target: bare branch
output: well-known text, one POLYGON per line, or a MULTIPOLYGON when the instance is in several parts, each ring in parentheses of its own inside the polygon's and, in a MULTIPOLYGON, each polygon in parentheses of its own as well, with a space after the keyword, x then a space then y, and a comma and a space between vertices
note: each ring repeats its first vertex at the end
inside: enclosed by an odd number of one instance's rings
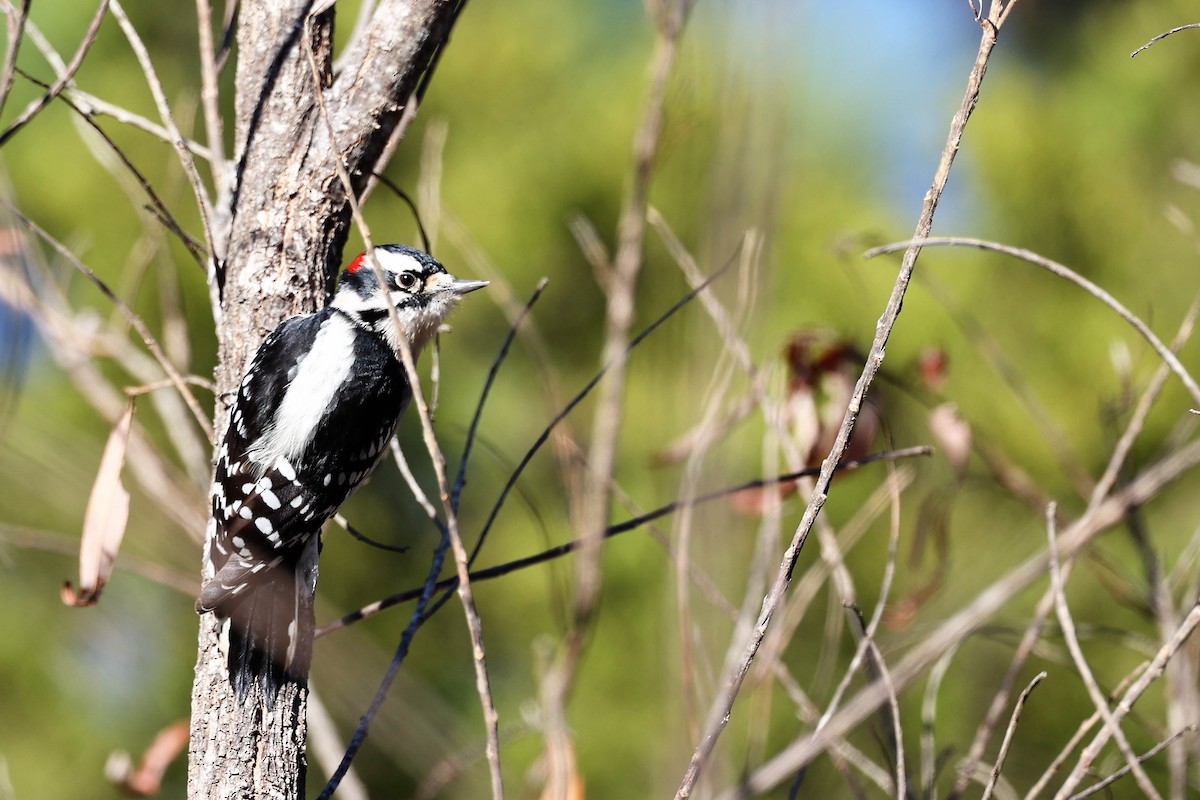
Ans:
POLYGON ((1020 695, 1016 704, 991 773, 991 777, 980 800, 988 800, 991 796, 998 781, 1022 708, 1035 687, 1046 677, 1047 673, 1039 672, 1020 695))
MULTIPOLYGON (((815 470, 810 469, 797 473, 786 474, 767 479, 755 480, 667 504, 606 528, 605 537, 610 538, 639 528, 653 521, 668 515, 687 504, 698 505, 751 489, 775 485, 813 475, 815 470)), ((582 542, 576 539, 533 555, 488 568, 472 571, 471 580, 476 582, 501 577, 515 571, 561 557, 578 549, 582 542)), ((419 598, 427 588, 422 586, 382 599, 338 619, 317 630, 316 636, 321 637, 399 604, 419 598)), ((931 449, 921 446, 885 452, 840 465, 840 470, 852 470, 880 460, 891 460, 930 455, 931 449)), ((436 590, 455 589, 458 577, 450 577, 433 585, 436 590)))
POLYGON ((68 249, 6 201, 0 198, 0 204, 32 232, 44 241, 91 281, 118 309, 138 334, 149 351, 175 386, 187 404, 200 428, 211 438, 212 434, 211 426, 183 377, 163 352, 160 346, 142 319, 89 268, 84 264, 68 249))
MULTIPOLYGON (((310 690, 308 711, 309 739, 309 749, 316 761, 327 775, 332 775, 339 763, 342 755, 340 740, 334 720, 316 692, 310 690)), ((358 772, 351 767, 340 783, 339 800, 368 800, 368 792, 358 772)))
MULTIPOLYGON (((1153 681, 1162 675, 1168 662, 1200 623, 1200 604, 1195 604, 1170 639, 1162 645, 1148 666, 1126 691, 1117 705, 1112 709, 1111 718, 1114 724, 1118 724, 1131 711, 1132 707, 1153 681)), ((1066 780, 1056 796, 1056 800, 1062 800, 1078 785, 1112 734, 1109 726, 1103 726, 1083 752, 1075 768, 1066 780)))
MULTIPOLYGON (((976 598, 926 634, 890 671, 899 692, 952 646, 1008 602, 1019 590, 1045 575, 1048 556, 1044 551, 1031 557, 1005 575, 980 590, 976 598)), ((1142 471, 1120 491, 1078 519, 1058 537, 1058 552, 1073 553, 1090 541, 1099 533, 1122 521, 1129 508, 1144 503, 1159 493, 1163 487, 1200 463, 1200 444, 1193 442, 1142 471)), ((829 742, 844 735, 886 700, 886 693, 874 685, 864 688, 846 703, 842 710, 831 719, 824 730, 794 742, 748 776, 742 785, 756 791, 763 791, 785 779, 829 746, 829 742)), ((1194 608, 1168 645, 1175 649, 1200 620, 1200 608, 1194 608)), ((1136 683, 1125 696, 1135 699, 1149 683, 1151 679, 1136 683)), ((1168 646, 1164 645, 1154 663, 1164 665, 1169 657, 1168 646)), ((1119 705, 1113 715, 1119 719, 1124 713, 1119 705)))
POLYGON ((885 245, 867 251, 863 256, 868 258, 906 248, 932 246, 963 246, 1003 253, 1036 265, 1079 286, 1111 308, 1135 329, 1148 343, 1184 384, 1196 404, 1200 406, 1200 386, 1169 348, 1161 342, 1145 323, 1105 290, 1091 281, 1059 263, 1031 251, 985 240, 962 237, 933 237, 929 238, 915 238, 910 241, 885 245))
MULTIPOLYGON (((456 510, 451 504, 445 457, 440 448, 433 430, 429 407, 422 392, 414 354, 409 347, 408 338, 402 334, 396 338, 400 345, 400 355, 412 392, 413 404, 418 410, 425 442, 435 473, 446 518, 444 538, 453 550, 458 580, 457 591, 463 606, 472 646, 477 688, 480 698, 487 735, 487 752, 491 775, 493 799, 502 800, 504 795, 499 750, 498 716, 492 696, 487 672, 482 627, 470 585, 469 558, 459 533, 456 510)), ((386 277, 374 254, 369 231, 356 198, 352 180, 344 165, 342 151, 338 145, 337 135, 322 93, 317 91, 316 100, 333 145, 335 170, 341 180, 355 223, 363 238, 368 258, 380 286, 387 285, 386 277)), ((304 21, 309 34, 302 39, 311 69, 314 85, 320 85, 321 73, 312 47, 311 16, 304 21)), ((322 799, 331 796, 352 758, 354 750, 353 745, 321 794, 322 799)), ((399 331, 404 332, 391 294, 384 292, 391 322, 399 331)))
MULTIPOLYGON (((68 86, 81 65, 85 56, 96 40, 100 25, 106 15, 108 7, 108 0, 101 0, 88 28, 69 64, 63 68, 55 82, 42 97, 29 103, 21 113, 0 135, 0 147, 31 120, 68 86)), ((18 47, 14 44, 9 49, 10 63, 5 63, 4 84, 0 91, 0 109, 1 111, 14 77, 15 59, 18 47)), ((30 0, 26 0, 25 7, 27 11, 30 0)), ((22 14, 22 27, 24 24, 24 14, 22 14)))
MULTIPOLYGON (((1142 763, 1150 759, 1182 737, 1197 730, 1197 725, 1189 725, 1157 744, 1147 752, 1138 757, 1138 763, 1142 763)), ((1070 797, 1069 800, 1080 800, 1105 789, 1117 780, 1129 773, 1130 767, 1124 767, 1103 780, 1070 797)))
MULTIPOLYGON (((1116 481, 1155 401, 1160 395, 1170 371, 1170 365, 1164 362, 1155 372, 1139 400, 1122 435, 1114 447, 1104 473, 1097 482, 1089 502, 1093 506, 1107 495, 1116 481)), ((1178 351, 1190 338, 1200 311, 1200 294, 1198 294, 1187 311, 1172 343, 1172 351, 1178 351)))
MULTIPOLYGON (((920 787, 926 792, 934 785, 936 775, 935 732, 937 696, 948 670, 959 648, 955 645, 948 648, 944 655, 933 665, 927 683, 921 710, 921 764, 920 787)), ((975 768, 972 764, 970 772, 975 768)))
MULTIPOLYGON (((789 546, 785 552, 774 582, 763 601, 758 623, 754 626, 738 663, 722 682, 724 690, 712 703, 704 734, 697 744, 676 795, 676 800, 682 800, 691 796, 702 771, 732 713, 732 707, 774 615, 782 601, 804 543, 824 504, 835 467, 845 453, 867 392, 882 363, 886 345, 899 314, 921 248, 914 244, 907 251, 884 313, 877 325, 875 338, 834 444, 817 480, 811 500, 789 546)), ((980 44, 961 104, 951 123, 949 135, 930 189, 926 195, 916 228, 914 240, 928 236, 937 203, 944 189, 967 122, 978 100, 981 85, 996 38, 1000 20, 998 7, 993 6, 990 20, 983 22, 980 44)))
MULTIPOLYGON (((63 89, 61 96, 74 102, 82 113, 90 118, 99 116, 108 117, 118 122, 149 134, 166 143, 172 143, 172 134, 164 127, 140 115, 102 99, 78 88, 63 89)), ((205 160, 212 161, 212 152, 205 146, 193 140, 184 138, 183 145, 194 155, 205 160)))
MULTIPOLYGON (((163 123, 170 135, 170 142, 177 152, 181 165, 193 192, 206 237, 213 251, 210 255, 209 284, 215 283, 216 261, 215 253, 219 243, 214 234, 212 220, 213 210, 212 203, 197 170, 194 158, 176 124, 159 79, 144 45, 125 13, 119 0, 108 0, 111 13, 116 19, 140 64, 163 123)), ((213 161, 213 169, 222 169, 221 164, 213 161)))
MULTIPOLYGON (((671 18, 671 25, 659 20, 649 71, 649 85, 638 127, 634 133, 632 170, 618 225, 618 242, 607 286, 605 323, 601 359, 607 373, 596 398, 587 473, 575 523, 584 540, 576 565, 572 618, 556 673, 546 680, 558 692, 556 697, 545 696, 563 712, 599 594, 601 582, 600 553, 611 500, 609 488, 616 462, 618 436, 621 429, 621 403, 625 385, 625 367, 633 321, 636 280, 641 269, 650 177, 664 122, 664 110, 668 80, 672 73, 687 9, 685 0, 663 3, 662 14, 671 18)), ((566 787, 547 786, 548 797, 564 798, 566 787)))
MULTIPOLYGON (((222 227, 227 226, 228 221, 222 219, 227 212, 230 193, 228 167, 224 154, 224 130, 219 104, 218 64, 214 47, 211 0, 196 0, 200 70, 200 93, 209 152, 210 169, 213 181, 215 197, 214 209, 217 219, 214 223, 222 227)), ((227 230, 214 230, 215 238, 210 240, 210 246, 214 248, 213 260, 220 261, 224 256, 223 247, 227 242, 227 230)))
POLYGON ((1123 731, 1109 709, 1107 699, 1097 684, 1080 646, 1065 595, 1062 573, 1058 563, 1055 516, 1056 508, 1052 502, 1046 508, 1046 520, 1049 562, 1048 567, 1055 599, 1055 610, 1065 642, 1078 672, 1097 711, 1103 720, 1109 733, 1115 740, 1129 767, 1133 772, 1140 788, 1146 797, 1160 798, 1159 794, 1141 767, 1123 731))
POLYGON ((1150 47, 1156 43, 1174 34, 1184 30, 1200 28, 1200 23, 1190 23, 1173 28, 1155 36, 1130 54, 1131 58, 1150 47))
POLYGON ((17 58, 24 35, 25 26, 27 23, 31 0, 24 0, 20 8, 16 8, 9 0, 5 0, 5 9, 7 20, 7 38, 8 46, 3 65, 0 69, 0 114, 2 112, 12 88, 15 78, 15 67, 17 58))

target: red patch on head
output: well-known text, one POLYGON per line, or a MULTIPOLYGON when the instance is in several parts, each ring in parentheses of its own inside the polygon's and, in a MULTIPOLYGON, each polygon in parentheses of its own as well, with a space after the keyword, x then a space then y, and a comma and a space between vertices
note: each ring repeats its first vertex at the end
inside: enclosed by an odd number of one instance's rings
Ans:
POLYGON ((365 253, 364 251, 355 257, 346 268, 346 272, 351 273, 355 273, 366 264, 365 253))

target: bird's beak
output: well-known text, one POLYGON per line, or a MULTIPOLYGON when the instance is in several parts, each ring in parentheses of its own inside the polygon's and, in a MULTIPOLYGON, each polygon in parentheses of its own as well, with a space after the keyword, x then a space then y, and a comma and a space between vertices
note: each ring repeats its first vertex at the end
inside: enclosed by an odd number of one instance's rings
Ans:
POLYGON ((448 274, 445 274, 440 276, 438 290, 445 291, 451 293, 457 296, 461 296, 485 287, 490 283, 487 281, 458 279, 448 274))

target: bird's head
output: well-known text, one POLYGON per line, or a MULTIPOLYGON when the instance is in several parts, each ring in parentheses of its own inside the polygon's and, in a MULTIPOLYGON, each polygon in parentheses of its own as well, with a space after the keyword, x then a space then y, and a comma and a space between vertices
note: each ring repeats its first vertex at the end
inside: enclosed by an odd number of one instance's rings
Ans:
POLYGON ((436 332, 451 310, 465 294, 487 286, 489 282, 457 279, 429 254, 405 245, 388 244, 375 247, 373 252, 384 277, 383 288, 367 254, 359 254, 343 271, 331 306, 343 312, 358 324, 377 331, 399 355, 399 333, 389 315, 387 299, 389 294, 414 358, 436 332))

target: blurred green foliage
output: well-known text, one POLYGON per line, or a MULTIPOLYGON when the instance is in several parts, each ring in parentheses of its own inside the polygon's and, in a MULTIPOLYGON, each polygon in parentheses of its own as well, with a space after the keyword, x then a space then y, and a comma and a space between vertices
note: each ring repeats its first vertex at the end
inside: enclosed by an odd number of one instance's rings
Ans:
MULTIPOLYGON (((867 246, 908 236, 969 67, 975 33, 965 5, 915 4, 897 38, 927 36, 920 16, 953 14, 964 57, 939 66, 949 79, 879 103, 856 94, 836 64, 798 58, 796 53, 885 46, 885 41, 827 41, 802 8, 718 3, 697 8, 672 83, 650 200, 708 272, 733 259, 748 227, 767 237, 743 334, 779 392, 782 346, 800 328, 825 326, 865 350, 893 279, 895 259, 860 260, 867 246), (901 125, 917 126, 913 147, 888 142, 901 125)), ((387 173, 414 196, 427 170, 439 167, 441 208, 422 208, 440 260, 471 278, 482 252, 520 300, 545 275, 551 284, 533 314, 562 403, 597 371, 604 297, 568 226, 582 214, 611 248, 644 91, 652 34, 638 3, 549 4, 526 1, 467 7, 417 120, 387 173), (440 163, 423 155, 445 130, 440 163)), ((1197 219, 1197 189, 1172 177, 1177 160, 1198 160, 1193 82, 1200 71, 1200 36, 1186 31, 1129 60, 1130 50, 1194 12, 1183 0, 1097 4, 1045 19, 1059 35, 1039 31, 1040 5, 1025 0, 997 49, 935 232, 994 238, 1060 260, 1107 288, 1169 340, 1195 293, 1197 237, 1171 221, 1197 219)), ((187 715, 195 626, 191 597, 120 569, 96 609, 72 610, 57 601, 108 428, 42 347, 37 347, 2 430, 0 495, 0 798, 115 797, 101 775, 110 751, 143 749, 162 726, 187 715)), ((1093 298, 1029 265, 974 251, 927 250, 875 389, 894 445, 930 442, 914 361, 928 347, 943 348, 950 364, 944 389, 976 431, 1072 514, 1082 508, 1067 467, 1096 478, 1156 361, 1147 346, 1093 298), (1039 416, 1059 432, 1066 449, 1046 437, 1039 416)), ((579 764, 591 798, 670 796, 692 751, 688 691, 681 677, 681 638, 689 640, 700 698, 712 696, 731 628, 726 612, 692 587, 692 629, 680 633, 674 568, 662 545, 640 531, 606 545, 603 603, 569 711, 579 764)), ((203 273, 145 213, 143 195, 61 102, 53 104, 0 152, 17 208, 71 248, 162 333, 164 294, 180 296, 191 373, 209 375, 216 355, 203 273)), ((466 761, 441 797, 483 796, 482 727, 462 615, 453 600, 422 632, 357 764, 374 797, 407 797, 442 759, 466 761)), ((995 485, 976 461, 956 490, 951 468, 939 456, 911 465, 918 477, 903 499, 900 567, 892 596, 904 599, 936 574, 935 554, 910 559, 935 494, 944 494, 945 579, 910 622, 881 632, 880 647, 894 653, 1044 544, 1041 518, 995 485)), ((641 510, 678 496, 683 468, 653 466, 655 454, 698 422, 722 344, 702 308, 693 302, 632 355, 617 479, 641 510)), ((477 587, 512 798, 537 794, 537 680, 568 615, 572 571, 566 560, 477 587)), ((360 530, 410 548, 405 555, 377 553, 332 530, 322 559, 321 621, 420 582, 436 538, 393 469, 382 469, 344 511, 360 530)), ((1101 685, 1110 690, 1159 636, 1144 604, 1141 556, 1126 531, 1113 531, 1085 557, 1069 588, 1101 685)), ((518 341, 488 402, 464 500, 463 530, 473 537, 511 469, 557 409, 544 398, 536 355, 518 341)), ((938 743, 964 753, 1044 583, 1024 593, 962 647, 939 696, 938 743)), ((453 464, 506 321, 497 304, 473 295, 442 342, 438 429, 453 464)), ((401 608, 318 643, 313 683, 347 736, 384 670, 407 618, 401 608)), ((1054 635, 1026 670, 1050 669, 1051 679, 1027 709, 1004 775, 1023 790, 1091 708, 1054 635)), ((492 531, 480 565, 500 563, 572 538, 562 486, 548 449, 533 461, 492 531)), ((779 687, 756 683, 736 709, 713 772, 723 787, 805 729, 779 687)), ((146 41, 182 124, 199 136, 194 20, 151 2, 129 2, 129 13, 146 41)), ((717 504, 702 510, 691 559, 736 606, 744 590, 759 523, 717 504)), ((827 619, 844 613, 832 592, 820 591, 783 657, 794 676, 823 705, 854 648, 849 636, 826 640, 827 619)), ((78 87, 152 119, 156 113, 129 47, 109 19, 78 77, 78 87)), ((124 554, 194 575, 200 549, 126 478, 134 499, 124 554)), ((170 146, 107 119, 101 123, 196 236, 199 220, 170 146)), ((765 473, 762 421, 734 426, 703 468, 701 486, 718 487, 765 473)), ((1172 566, 1195 526, 1194 479, 1143 510, 1153 551, 1172 566)), ((639 325, 648 324, 688 289, 660 238, 651 231, 637 296, 639 325)), ((847 558, 866 611, 875 604, 887 543, 886 514, 847 558)), ((1172 383, 1134 450, 1133 469, 1165 453, 1188 400, 1172 383)), ((63 0, 31 16, 60 54, 74 50, 94 4, 63 0)), ((110 303, 46 247, 37 246, 74 307, 104 325, 116 320, 110 303)), ((380 188, 366 209, 375 241, 417 241, 407 207, 380 188)), ((885 475, 875 467, 837 482, 826 511, 834 526, 849 520, 885 475)), ((805 775, 804 796, 838 796, 846 785, 824 758, 805 775)), ((902 697, 908 753, 917 751, 919 688, 902 697)), ((419 478, 434 486, 412 419, 402 437, 419 478)), ((38 91, 19 78, 0 121, 6 125, 38 91)), ((53 74, 27 41, 17 64, 44 81, 53 74)), ((97 365, 117 385, 137 384, 97 348, 97 365)), ((163 424, 143 399, 138 420, 165 443, 163 424)), ((169 771, 163 797, 183 796, 183 762, 169 771)), ((585 441, 592 407, 586 400, 568 421, 585 441)), ((739 295, 732 272, 715 292, 732 309, 739 295)), ((784 505, 785 538, 804 509, 794 498, 784 505)), ((347 36, 357 8, 340 4, 339 36, 347 36)), ((883 762, 869 729, 851 740, 883 762)), ((903 64, 865 95, 875 98, 902 75, 903 64)), ((1165 701, 1154 693, 1143 702, 1150 719, 1165 701)), ((802 570, 820 557, 814 541, 802 557, 802 570)), ((1157 739, 1147 730, 1133 744, 1143 751, 1157 739)), ((731 395, 749 390, 740 373, 731 395)))

